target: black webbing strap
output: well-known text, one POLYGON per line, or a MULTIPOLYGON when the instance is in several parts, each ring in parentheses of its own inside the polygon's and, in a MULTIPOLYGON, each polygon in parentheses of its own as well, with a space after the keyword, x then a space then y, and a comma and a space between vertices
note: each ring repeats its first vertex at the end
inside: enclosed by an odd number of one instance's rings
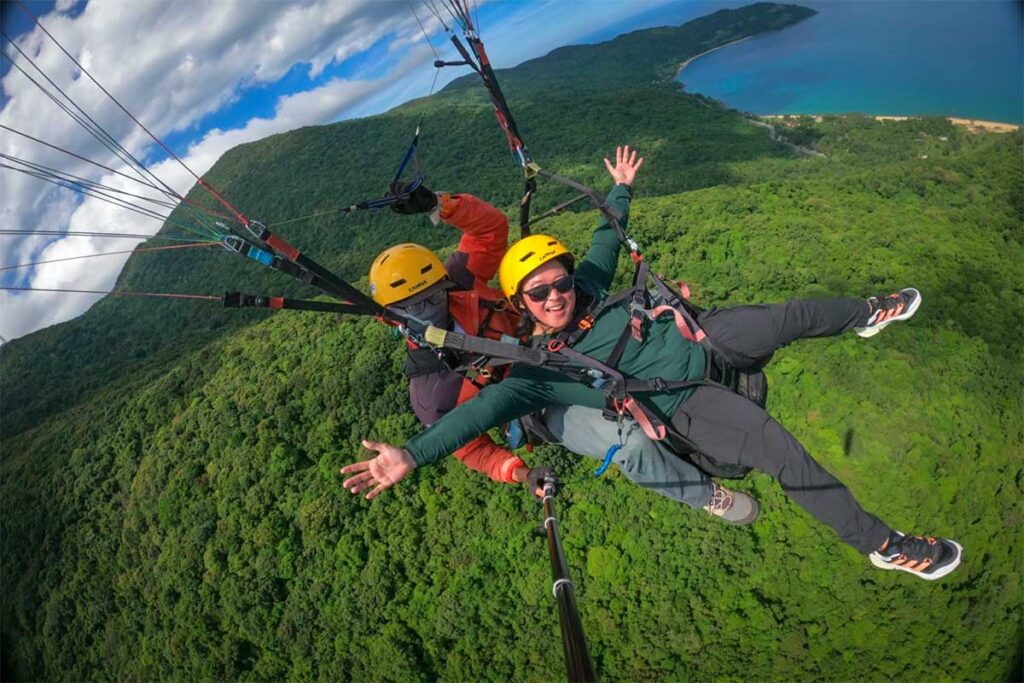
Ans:
POLYGON ((693 388, 700 386, 710 385, 721 386, 719 383, 709 379, 691 380, 665 380, 661 378, 654 378, 652 379, 627 379, 624 381, 626 394, 641 393, 651 393, 672 391, 680 389, 693 388))
POLYGON ((649 267, 646 260, 640 259, 636 264, 632 286, 629 291, 630 297, 630 329, 633 337, 639 342, 643 342, 643 326, 647 315, 646 311, 650 308, 646 285, 649 273, 649 267))
POLYGON ((493 358, 505 359, 514 362, 519 362, 536 367, 553 367, 566 364, 565 360, 545 350, 521 346, 517 344, 449 331, 428 325, 423 334, 424 340, 431 346, 493 358))
MULTIPOLYGON (((254 221, 245 226, 259 240, 289 261, 315 276, 318 283, 317 287, 330 294, 354 304, 361 305, 371 314, 394 320, 396 315, 378 304, 372 299, 304 254, 298 249, 273 233, 260 223, 254 221)), ((282 266, 281 270, 287 272, 282 266)))
POLYGON ((329 295, 346 300, 349 298, 341 294, 331 283, 310 270, 270 252, 269 247, 265 250, 237 236, 232 236, 221 240, 225 247, 243 256, 254 260, 272 269, 287 275, 302 283, 320 290, 329 295))
POLYGON ((561 213, 571 206, 584 199, 589 198, 589 195, 582 193, 575 197, 552 208, 540 215, 528 221, 528 227, 531 227, 538 222, 550 217, 561 213))
POLYGON ((625 378, 618 370, 596 359, 579 352, 557 340, 551 340, 548 345, 548 352, 563 356, 579 365, 591 368, 600 372, 608 381, 599 388, 616 401, 620 401, 626 398, 625 378))
POLYGON ((535 177, 530 176, 525 180, 524 192, 520 202, 520 239, 527 237, 531 234, 530 226, 531 224, 529 217, 532 195, 536 192, 537 186, 535 177))
POLYGON ((570 178, 558 175, 540 167, 536 167, 536 173, 547 179, 560 183, 576 190, 590 199, 593 204, 605 217, 608 222, 614 229, 619 239, 636 258, 639 254, 639 247, 636 241, 627 234, 621 225, 622 214, 608 203, 604 197, 594 189, 570 178))
POLYGON ((554 181, 572 188, 584 195, 590 198, 593 203, 609 220, 613 219, 616 221, 621 220, 622 214, 606 202, 605 198, 593 188, 566 177, 554 173, 543 168, 537 168, 537 174, 547 179, 554 181))
POLYGON ((222 301, 223 307, 234 308, 265 308, 275 310, 301 310, 359 315, 375 315, 375 312, 360 304, 343 302, 327 302, 248 294, 240 292, 225 292, 222 301))

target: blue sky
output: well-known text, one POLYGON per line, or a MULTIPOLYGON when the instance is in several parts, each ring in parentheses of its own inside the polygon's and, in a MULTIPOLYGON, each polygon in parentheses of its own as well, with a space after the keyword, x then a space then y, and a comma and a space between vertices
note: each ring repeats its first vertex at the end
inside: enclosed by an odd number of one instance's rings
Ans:
MULTIPOLYGON (((428 94, 437 75, 435 90, 467 71, 463 68, 433 69, 434 56, 411 9, 425 25, 433 48, 447 61, 457 55, 427 4, 370 0, 175 0, 26 0, 27 7, 88 71, 200 175, 233 146, 287 130, 383 112, 405 101, 428 94)), ((489 1, 477 6, 479 28, 495 66, 510 67, 563 45, 603 41, 623 32, 656 25, 679 24, 714 10, 746 3, 696 0, 537 0, 529 2, 489 1)), ((194 180, 122 114, 12 2, 2 2, 4 32, 114 136, 182 195, 194 180)), ((91 231, 154 234, 161 223, 4 168, 0 220, 6 228, 91 231)), ((33 74, 31 66, 5 41, 5 59, 0 74, 0 123, 119 169, 119 163, 11 65, 11 61, 33 74)), ((94 296, 1 291, 0 296, 0 335, 8 340, 81 314, 99 298, 94 296)), ((1 272, 0 283, 6 286, 108 290, 128 257, 115 255, 1 272)), ((132 242, 104 238, 4 237, 0 236, 4 266, 132 248, 132 242)), ((119 187, 119 178, 3 131, 0 142, 4 152, 119 187)))

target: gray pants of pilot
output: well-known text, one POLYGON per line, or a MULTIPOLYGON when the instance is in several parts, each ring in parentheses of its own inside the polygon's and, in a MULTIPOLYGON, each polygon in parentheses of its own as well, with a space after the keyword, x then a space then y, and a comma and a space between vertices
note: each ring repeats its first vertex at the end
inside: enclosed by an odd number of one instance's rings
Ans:
MULTIPOLYGON (((645 488, 694 508, 700 508, 708 504, 712 495, 712 484, 709 476, 659 442, 649 439, 634 420, 626 420, 623 425, 623 447, 614 455, 613 461, 627 478, 645 488)), ((577 454, 602 462, 610 446, 619 443, 618 424, 605 419, 599 409, 576 406, 551 406, 544 413, 545 424, 561 446, 577 454)))

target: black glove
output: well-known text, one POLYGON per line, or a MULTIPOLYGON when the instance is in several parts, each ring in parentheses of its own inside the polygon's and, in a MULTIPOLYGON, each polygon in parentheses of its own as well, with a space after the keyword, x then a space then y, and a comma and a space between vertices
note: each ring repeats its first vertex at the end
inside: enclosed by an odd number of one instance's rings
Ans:
POLYGON ((559 479, 555 475, 552 469, 546 466, 538 466, 531 469, 528 475, 527 485, 530 492, 537 496, 536 490, 540 489, 543 491, 546 479, 554 484, 556 495, 561 489, 562 485, 559 479))
POLYGON ((411 193, 409 188, 415 183, 395 182, 390 185, 388 195, 400 198, 391 207, 394 212, 408 215, 432 211, 437 205, 437 196, 430 190, 420 183, 411 193))

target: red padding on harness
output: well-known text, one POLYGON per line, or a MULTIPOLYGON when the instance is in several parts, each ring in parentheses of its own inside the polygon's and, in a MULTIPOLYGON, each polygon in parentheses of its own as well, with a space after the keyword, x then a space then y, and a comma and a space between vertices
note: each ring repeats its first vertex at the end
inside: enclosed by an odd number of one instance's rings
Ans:
POLYGON ((655 425, 646 411, 633 397, 628 397, 623 401, 623 405, 640 425, 647 436, 651 439, 657 441, 664 440, 667 434, 667 430, 664 424, 659 423, 655 425))
POLYGON ((284 309, 284 297, 269 297, 269 309, 284 309))
POLYGON ((298 259, 300 255, 300 251, 277 236, 272 234, 266 241, 267 244, 290 260, 294 261, 298 259))
POLYGON ((652 317, 655 318, 666 312, 671 312, 674 316, 677 328, 683 337, 688 340, 693 342, 698 343, 705 337, 703 330, 699 330, 695 333, 690 329, 688 324, 679 311, 671 306, 667 305, 663 305, 655 308, 651 311, 652 317))

